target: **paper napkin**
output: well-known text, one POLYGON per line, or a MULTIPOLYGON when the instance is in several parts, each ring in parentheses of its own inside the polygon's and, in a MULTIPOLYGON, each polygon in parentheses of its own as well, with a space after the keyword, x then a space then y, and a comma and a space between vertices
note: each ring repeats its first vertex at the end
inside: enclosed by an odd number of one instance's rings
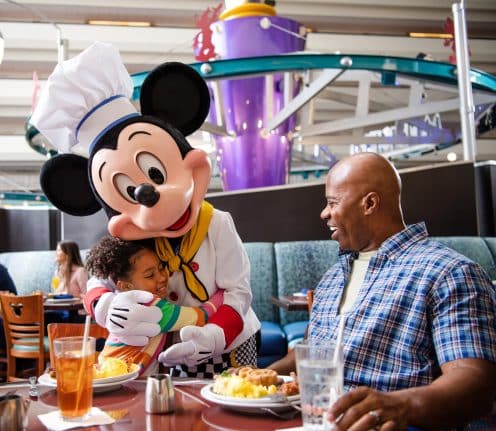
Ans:
POLYGON ((45 427, 53 431, 62 431, 80 427, 88 427, 96 425, 105 425, 114 423, 116 421, 103 411, 96 407, 92 407, 90 413, 86 419, 79 421, 64 421, 61 416, 59 410, 51 412, 46 414, 38 415, 38 417, 45 427))

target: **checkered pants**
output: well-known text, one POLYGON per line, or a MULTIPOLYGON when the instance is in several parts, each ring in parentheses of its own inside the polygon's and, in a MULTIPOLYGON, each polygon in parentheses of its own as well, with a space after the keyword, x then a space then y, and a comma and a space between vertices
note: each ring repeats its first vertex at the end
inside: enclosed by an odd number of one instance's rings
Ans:
POLYGON ((257 353, 256 336, 253 335, 239 346, 230 352, 217 357, 211 358, 205 362, 197 365, 193 367, 189 367, 185 365, 178 365, 170 370, 171 376, 180 377, 213 378, 215 374, 219 374, 223 371, 231 367, 237 367, 245 365, 249 365, 256 366, 257 353))

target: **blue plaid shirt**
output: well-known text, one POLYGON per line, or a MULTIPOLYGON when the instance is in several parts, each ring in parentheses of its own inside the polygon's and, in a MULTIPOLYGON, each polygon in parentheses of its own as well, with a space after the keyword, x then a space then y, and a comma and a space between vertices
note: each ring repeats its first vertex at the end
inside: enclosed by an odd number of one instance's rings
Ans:
MULTIPOLYGON (((496 293, 488 276, 479 265, 439 243, 429 239, 424 223, 419 223, 411 226, 386 240, 370 261, 365 278, 352 309, 346 313, 346 324, 343 339, 345 361, 344 382, 346 390, 363 385, 384 391, 396 390, 428 384, 441 374, 440 364, 462 358, 480 358, 496 362, 496 293)), ((321 340, 334 340, 339 320, 338 311, 344 287, 350 276, 353 261, 358 253, 340 251, 339 262, 329 270, 316 288, 310 322, 310 338, 321 340)))

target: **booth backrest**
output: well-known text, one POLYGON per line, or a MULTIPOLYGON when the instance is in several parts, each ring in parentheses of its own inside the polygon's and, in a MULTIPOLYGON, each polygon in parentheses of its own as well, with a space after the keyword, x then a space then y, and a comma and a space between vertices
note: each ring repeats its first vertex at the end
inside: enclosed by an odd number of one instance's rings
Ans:
MULTIPOLYGON (((338 246, 335 241, 312 241, 276 242, 256 242, 244 244, 251 264, 251 286, 253 293, 253 307, 260 319, 275 322, 284 325, 295 321, 308 320, 308 312, 287 312, 271 304, 270 300, 272 296, 288 295, 306 289, 314 289, 322 276, 337 260, 338 246)), ((0 263, 6 266, 15 283, 19 294, 28 294, 35 291, 49 292, 51 288, 51 280, 55 267, 55 251, 30 251, 28 252, 8 252, 0 253, 0 263)), ((437 237, 436 239, 453 249, 479 263, 487 272, 492 280, 496 280, 496 237, 437 237)), ((82 250, 81 253, 84 258, 88 250, 82 250)))
MULTIPOLYGON (((279 296, 290 295, 303 290, 314 289, 327 270, 337 261, 338 253, 338 246, 336 241, 296 241, 294 242, 283 242, 274 244, 278 291, 279 296)), ((280 323, 284 325, 295 321, 308 320, 308 312, 304 311, 295 312, 282 309, 280 311, 280 323)))
MULTIPOLYGON (((259 248, 259 243, 246 243, 247 250, 250 246, 249 256, 251 263, 252 285, 255 301, 254 306, 257 311, 262 311, 257 314, 261 320, 270 320, 278 322, 282 325, 308 319, 308 312, 297 312, 280 309, 274 312, 268 305, 271 296, 275 296, 273 292, 274 276, 278 296, 290 295, 303 289, 314 289, 327 270, 337 261, 338 251, 338 244, 334 241, 294 241, 273 243, 274 259, 275 266, 271 275, 266 266, 262 268, 259 253, 267 254, 267 243, 263 243, 265 248, 259 248), (270 315, 271 310, 274 314, 270 315)), ((440 242, 480 264, 488 274, 491 280, 496 280, 496 237, 434 237, 440 242)), ((264 264, 268 264, 267 260, 264 264)))
POLYGON ((277 276, 275 269, 276 267, 274 249, 273 243, 267 242, 244 243, 244 245, 250 261, 251 273, 251 284, 253 296, 252 305, 255 312, 260 319, 279 323, 279 312, 276 306, 271 303, 270 298, 278 295, 277 276))
POLYGON ((0 253, 0 263, 6 267, 15 284, 18 295, 26 295, 37 291, 50 292, 51 286, 51 282, 55 269, 55 251, 27 251, 23 252, 10 252, 0 253))

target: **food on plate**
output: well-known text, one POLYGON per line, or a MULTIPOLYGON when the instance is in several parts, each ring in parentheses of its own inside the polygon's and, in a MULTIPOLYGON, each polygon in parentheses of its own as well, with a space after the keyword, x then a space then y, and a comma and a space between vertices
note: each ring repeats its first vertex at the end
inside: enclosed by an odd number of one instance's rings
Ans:
POLYGON ((238 375, 228 374, 216 377, 213 387, 213 392, 222 395, 239 398, 260 398, 277 392, 276 386, 272 385, 268 387, 251 383, 238 375))
POLYGON ((105 378, 114 377, 126 374, 129 372, 128 364, 124 361, 118 358, 110 357, 106 357, 104 358, 99 358, 98 364, 95 364, 93 372, 93 377, 95 380, 105 378))
POLYGON ((293 374, 293 381, 286 382, 273 370, 248 367, 230 369, 215 377, 215 380, 212 389, 214 393, 221 395, 239 398, 250 398, 255 399, 278 393, 283 394, 287 396, 294 395, 299 393, 298 384, 293 374))
POLYGON ((299 386, 297 380, 292 380, 294 381, 285 382, 279 386, 278 390, 277 392, 282 394, 286 396, 291 396, 299 394, 299 386))
POLYGON ((243 367, 239 370, 238 374, 240 377, 254 384, 259 385, 268 386, 276 384, 278 380, 278 376, 276 371, 269 369, 257 369, 249 367, 243 367))
MULTIPOLYGON (((108 357, 103 358, 99 358, 98 363, 94 364, 93 369, 93 379, 96 380, 123 375, 130 373, 138 369, 138 365, 134 364, 129 364, 122 360, 118 358, 108 357)), ((48 370, 50 378, 56 379, 56 371, 53 367, 48 370)))

